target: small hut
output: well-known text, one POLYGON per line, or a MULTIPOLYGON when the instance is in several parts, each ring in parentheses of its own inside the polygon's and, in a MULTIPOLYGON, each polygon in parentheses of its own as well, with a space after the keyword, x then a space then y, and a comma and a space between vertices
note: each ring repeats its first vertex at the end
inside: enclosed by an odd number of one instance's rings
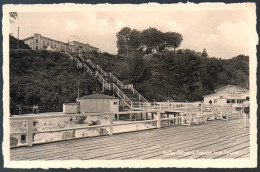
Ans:
POLYGON ((82 112, 118 112, 119 110, 119 98, 105 95, 103 94, 96 93, 94 94, 88 95, 81 97, 80 96, 77 100, 78 103, 79 101, 79 111, 82 112))

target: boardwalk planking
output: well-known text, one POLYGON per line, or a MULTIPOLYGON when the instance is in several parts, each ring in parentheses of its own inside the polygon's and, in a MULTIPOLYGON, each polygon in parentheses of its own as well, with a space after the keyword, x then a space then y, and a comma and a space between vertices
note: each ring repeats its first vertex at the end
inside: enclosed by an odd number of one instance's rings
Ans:
POLYGON ((173 126, 157 129, 119 134, 111 136, 107 136, 87 138, 78 139, 38 145, 31 147, 14 148, 10 150, 11 160, 73 160, 106 159, 162 159, 166 158, 171 159, 188 159, 195 159, 199 158, 208 159, 217 159, 221 158, 225 159, 248 158, 250 157, 249 146, 249 130, 243 128, 243 119, 233 119, 235 120, 223 121, 217 120, 208 122, 205 124, 188 126, 173 126), (239 151, 235 154, 219 155, 201 155, 173 156, 165 155, 165 151, 174 151, 178 150, 187 151, 197 150, 202 151, 230 151, 234 152, 239 151))

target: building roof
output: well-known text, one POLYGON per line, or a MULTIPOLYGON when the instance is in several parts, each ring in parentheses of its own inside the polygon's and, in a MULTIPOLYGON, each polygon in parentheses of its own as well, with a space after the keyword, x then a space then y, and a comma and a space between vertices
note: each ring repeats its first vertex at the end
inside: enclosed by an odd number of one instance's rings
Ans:
POLYGON ((238 87, 245 89, 247 89, 248 91, 248 89, 242 86, 236 85, 227 85, 222 87, 221 87, 215 90, 213 91, 215 92, 202 96, 204 97, 209 96, 215 94, 216 94, 217 91, 224 89, 228 87, 235 87, 233 86, 238 87))
MULTIPOLYGON (((48 39, 52 41, 54 41, 64 44, 68 46, 74 46, 69 44, 70 43, 67 43, 60 41, 50 38, 43 36, 42 35, 37 33, 37 36, 38 35, 39 35, 43 38, 48 39)), ((90 48, 99 49, 95 47, 90 45, 87 43, 85 44, 74 40, 74 41, 71 42, 76 42, 80 44, 89 46, 90 48)), ((22 40, 25 40, 23 41, 34 38, 34 36, 33 36, 29 36, 31 37, 28 37, 22 40)), ((35 35, 36 33, 34 34, 35 35)))
POLYGON ((216 92, 223 89, 227 87, 235 87, 233 86, 238 87, 245 89, 247 89, 248 91, 248 89, 242 86, 238 85, 227 85, 222 87, 221 87, 213 91, 215 91, 216 92))
POLYGON ((80 99, 119 99, 116 97, 114 97, 102 94, 96 93, 94 94, 88 95, 81 97, 78 98, 80 99))

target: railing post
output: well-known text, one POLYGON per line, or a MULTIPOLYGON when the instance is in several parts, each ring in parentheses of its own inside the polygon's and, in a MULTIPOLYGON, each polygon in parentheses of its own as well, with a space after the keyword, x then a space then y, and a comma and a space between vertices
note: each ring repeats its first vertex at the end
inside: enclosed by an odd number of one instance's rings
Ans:
POLYGON ((109 135, 113 135, 113 118, 114 114, 109 114, 109 135))
POLYGON ((130 113, 130 122, 132 122, 132 113, 130 113))
POLYGON ((27 129, 27 142, 28 146, 32 146, 33 138, 33 119, 29 118, 27 122, 27 126, 28 124, 27 129))
POLYGON ((157 112, 157 121, 158 119, 157 123, 157 127, 160 128, 161 128, 161 112, 157 112))

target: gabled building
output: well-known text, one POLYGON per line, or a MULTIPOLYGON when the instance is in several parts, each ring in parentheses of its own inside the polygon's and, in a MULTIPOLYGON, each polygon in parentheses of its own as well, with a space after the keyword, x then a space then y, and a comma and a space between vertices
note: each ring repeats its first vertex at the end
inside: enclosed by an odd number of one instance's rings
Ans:
POLYGON ((79 111, 82 112, 118 112, 119 110, 119 98, 106 95, 102 94, 97 93, 89 95, 88 95, 81 97, 78 98, 77 101, 80 105, 79 106, 79 111))
POLYGON ((227 85, 225 86, 215 90, 214 93, 209 94, 204 96, 204 104, 221 105, 229 105, 240 106, 249 94, 249 90, 248 89, 241 86, 235 85, 227 85))
POLYGON ((29 45, 30 47, 30 48, 38 50, 49 50, 65 52, 71 52, 69 53, 78 52, 84 52, 93 51, 91 50, 99 51, 99 49, 95 47, 88 45, 90 44, 85 44, 77 41, 73 41, 69 43, 66 43, 49 38, 45 37, 40 34, 35 34, 32 36, 24 39, 25 44, 29 45))

